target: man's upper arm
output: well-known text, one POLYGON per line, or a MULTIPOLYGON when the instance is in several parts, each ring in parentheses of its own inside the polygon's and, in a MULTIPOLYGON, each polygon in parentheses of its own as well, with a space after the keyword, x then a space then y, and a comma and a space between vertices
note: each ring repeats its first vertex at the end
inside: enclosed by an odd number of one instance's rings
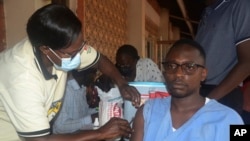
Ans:
POLYGON ((143 140, 144 132, 144 125, 143 110, 143 105, 137 110, 133 123, 133 128, 132 126, 133 132, 130 140, 133 141, 141 141, 143 140))
POLYGON ((239 64, 244 65, 244 70, 248 72, 248 76, 250 73, 250 37, 249 39, 237 45, 237 52, 239 64))

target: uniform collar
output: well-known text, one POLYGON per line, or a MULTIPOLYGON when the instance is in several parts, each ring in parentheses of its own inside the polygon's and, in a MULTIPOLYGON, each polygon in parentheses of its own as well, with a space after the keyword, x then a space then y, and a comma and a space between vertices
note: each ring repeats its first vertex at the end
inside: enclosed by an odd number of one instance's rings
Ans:
POLYGON ((215 3, 209 6, 211 8, 214 10, 218 9, 219 8, 224 4, 227 2, 230 2, 230 0, 217 0, 215 3))

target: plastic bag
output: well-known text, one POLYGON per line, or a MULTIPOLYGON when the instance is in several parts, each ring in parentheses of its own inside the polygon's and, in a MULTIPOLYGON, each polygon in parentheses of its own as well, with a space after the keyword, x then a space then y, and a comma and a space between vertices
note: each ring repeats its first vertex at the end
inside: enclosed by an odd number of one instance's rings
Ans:
POLYGON ((114 86, 116 87, 110 89, 110 91, 106 92, 102 91, 100 88, 96 87, 97 89, 98 94, 100 98, 99 107, 99 122, 100 126, 104 125, 106 122, 110 120, 110 118, 115 117, 123 118, 123 107, 122 109, 123 103, 123 99, 120 94, 119 90, 117 86, 114 86))

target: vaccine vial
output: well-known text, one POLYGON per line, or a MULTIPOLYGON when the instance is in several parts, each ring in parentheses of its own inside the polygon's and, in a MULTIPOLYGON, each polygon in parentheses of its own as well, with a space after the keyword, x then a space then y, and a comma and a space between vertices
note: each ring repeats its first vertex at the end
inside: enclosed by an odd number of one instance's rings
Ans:
POLYGON ((94 130, 99 128, 99 119, 96 117, 93 124, 93 128, 94 130))

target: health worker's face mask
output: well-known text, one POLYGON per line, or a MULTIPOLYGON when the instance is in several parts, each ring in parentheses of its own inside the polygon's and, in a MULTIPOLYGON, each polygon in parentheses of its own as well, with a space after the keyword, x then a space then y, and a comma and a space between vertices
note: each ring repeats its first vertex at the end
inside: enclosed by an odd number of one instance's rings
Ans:
POLYGON ((61 60, 61 66, 59 66, 53 62, 51 58, 47 55, 48 59, 53 63, 55 68, 59 70, 61 70, 67 72, 77 68, 80 64, 81 63, 81 59, 80 52, 78 52, 72 59, 71 57, 67 58, 62 58, 58 55, 51 49, 49 48, 51 52, 61 60))

